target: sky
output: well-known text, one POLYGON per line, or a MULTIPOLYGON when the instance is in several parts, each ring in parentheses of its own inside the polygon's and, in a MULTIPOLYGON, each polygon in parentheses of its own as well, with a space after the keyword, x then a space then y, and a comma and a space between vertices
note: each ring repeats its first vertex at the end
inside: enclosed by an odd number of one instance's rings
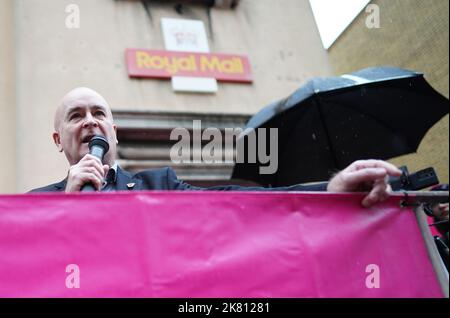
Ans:
POLYGON ((328 49, 339 36, 355 18, 366 6, 371 0, 309 0, 312 8, 315 19, 317 24, 324 48, 328 49))

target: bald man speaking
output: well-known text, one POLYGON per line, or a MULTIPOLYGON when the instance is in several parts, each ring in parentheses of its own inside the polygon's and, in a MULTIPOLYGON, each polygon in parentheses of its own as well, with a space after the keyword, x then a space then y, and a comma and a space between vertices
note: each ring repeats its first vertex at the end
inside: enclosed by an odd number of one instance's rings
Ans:
POLYGON ((219 186, 207 188, 194 187, 178 179, 171 168, 146 170, 133 175, 123 169, 116 163, 117 127, 114 123, 112 112, 106 100, 97 92, 89 88, 81 87, 72 90, 65 95, 55 112, 53 140, 59 151, 64 153, 70 166, 68 173, 65 179, 60 182, 36 189, 30 192, 40 192, 63 191, 67 193, 80 191, 85 184, 91 183, 97 191, 178 190, 222 190, 251 191, 320 191, 341 192, 364 191, 368 192, 361 203, 365 206, 370 206, 387 198, 389 190, 387 180, 389 176, 400 176, 402 172, 392 164, 379 160, 363 160, 354 162, 335 176, 327 183, 315 185, 295 185, 288 187, 271 188, 230 186, 219 186), (109 143, 109 151, 104 155, 103 163, 96 157, 89 153, 89 141, 96 135, 104 136, 109 143))

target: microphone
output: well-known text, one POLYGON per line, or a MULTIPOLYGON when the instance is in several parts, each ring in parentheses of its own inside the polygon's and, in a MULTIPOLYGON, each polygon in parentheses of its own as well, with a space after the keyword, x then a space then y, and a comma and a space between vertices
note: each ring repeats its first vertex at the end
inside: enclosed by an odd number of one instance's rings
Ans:
MULTIPOLYGON (((96 157, 103 163, 103 159, 105 154, 107 153, 109 149, 109 145, 107 140, 104 136, 97 135, 92 138, 89 143, 90 154, 96 157)), ((89 182, 83 185, 80 191, 83 192, 95 192, 96 190, 93 184, 89 182)))

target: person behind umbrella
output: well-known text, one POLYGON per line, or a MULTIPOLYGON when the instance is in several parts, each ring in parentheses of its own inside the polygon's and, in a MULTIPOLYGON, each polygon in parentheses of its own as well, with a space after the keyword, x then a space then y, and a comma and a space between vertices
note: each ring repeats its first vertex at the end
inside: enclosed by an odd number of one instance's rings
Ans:
POLYGON ((125 190, 230 190, 245 191, 249 190, 266 191, 322 191, 339 192, 368 191, 361 204, 368 207, 387 198, 389 189, 387 181, 388 176, 400 176, 402 172, 392 164, 379 160, 363 160, 354 162, 337 174, 327 183, 316 185, 296 185, 288 187, 273 188, 230 186, 222 186, 207 188, 194 187, 178 179, 171 168, 146 170, 133 175, 119 167, 116 161, 117 127, 114 123, 111 110, 105 99, 97 92, 89 88, 79 87, 68 92, 63 98, 55 113, 53 140, 59 151, 64 153, 70 166, 67 176, 63 181, 30 191, 33 192, 65 191, 67 193, 79 191, 85 183, 92 183, 98 191, 125 190), (96 158, 89 154, 88 142, 95 135, 102 135, 107 139, 110 147, 104 158, 104 165, 96 158))
MULTIPOLYGON (((437 247, 440 255, 448 271, 449 263, 449 208, 448 197, 447 202, 441 203, 425 204, 423 205, 424 211, 428 216, 433 217, 434 222, 433 224, 441 235, 434 235, 434 240, 437 247)), ((449 184, 441 184, 435 186, 430 189, 430 191, 449 191, 449 184)))
MULTIPOLYGON (((436 228, 439 232, 445 239, 446 244, 448 245, 449 227, 449 205, 448 200, 444 203, 424 204, 424 210, 427 215, 433 217, 436 225, 436 228)), ((430 191, 449 191, 449 184, 440 184, 431 188, 430 191)))

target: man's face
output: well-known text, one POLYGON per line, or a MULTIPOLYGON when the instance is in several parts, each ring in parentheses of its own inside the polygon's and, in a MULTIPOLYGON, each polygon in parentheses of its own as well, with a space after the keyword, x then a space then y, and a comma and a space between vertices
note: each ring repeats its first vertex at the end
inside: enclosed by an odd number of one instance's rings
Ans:
POLYGON ((108 140, 109 146, 109 150, 104 159, 104 163, 110 165, 114 164, 117 140, 116 133, 117 127, 113 123, 113 118, 109 106, 102 96, 92 90, 85 88, 79 88, 70 92, 63 98, 62 102, 55 115, 55 132, 53 136, 54 141, 60 151, 64 151, 70 165, 76 164, 84 156, 89 153, 88 143, 94 135, 102 135, 108 140))

